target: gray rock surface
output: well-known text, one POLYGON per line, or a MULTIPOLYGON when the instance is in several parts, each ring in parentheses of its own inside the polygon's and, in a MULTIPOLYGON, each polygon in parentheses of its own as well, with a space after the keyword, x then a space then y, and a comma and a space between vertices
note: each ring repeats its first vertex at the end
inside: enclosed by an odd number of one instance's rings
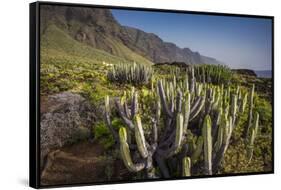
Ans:
POLYGON ((69 92, 61 93, 42 98, 41 103, 41 114, 40 131, 41 143, 41 167, 43 166, 45 157, 50 151, 61 147, 65 145, 70 144, 78 140, 83 139, 90 137, 90 133, 96 118, 94 113, 94 109, 89 102, 86 101, 82 96, 69 92))

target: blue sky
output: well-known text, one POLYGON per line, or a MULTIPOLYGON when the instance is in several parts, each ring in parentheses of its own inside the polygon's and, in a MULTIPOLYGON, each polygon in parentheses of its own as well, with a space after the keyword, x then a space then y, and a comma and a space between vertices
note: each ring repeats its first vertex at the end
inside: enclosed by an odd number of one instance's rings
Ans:
POLYGON ((227 16, 219 16, 172 13, 154 12, 142 11, 120 10, 112 10, 114 17, 118 20, 120 24, 137 28, 149 33, 154 33, 165 41, 174 43, 180 47, 187 47, 194 51, 197 51, 201 54, 215 58, 227 64, 232 68, 245 68, 257 70, 271 70, 271 52, 272 48, 271 35, 271 20, 262 18, 231 17, 227 16))

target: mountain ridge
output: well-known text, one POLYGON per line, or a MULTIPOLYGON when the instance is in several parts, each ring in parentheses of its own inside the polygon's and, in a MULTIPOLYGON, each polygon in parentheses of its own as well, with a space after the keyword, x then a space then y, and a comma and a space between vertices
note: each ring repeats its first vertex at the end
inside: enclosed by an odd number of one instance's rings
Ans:
POLYGON ((121 25, 114 17, 109 9, 101 8, 55 6, 43 5, 41 8, 41 32, 44 33, 44 31, 49 24, 54 24, 66 32, 76 40, 97 49, 102 50, 116 56, 122 57, 128 60, 135 61, 135 56, 141 62, 153 63, 170 62, 183 62, 187 64, 222 64, 214 58, 213 58, 202 55, 198 52, 194 52, 188 48, 181 48, 173 43, 163 41, 160 37, 153 33, 148 33, 136 28, 121 25))

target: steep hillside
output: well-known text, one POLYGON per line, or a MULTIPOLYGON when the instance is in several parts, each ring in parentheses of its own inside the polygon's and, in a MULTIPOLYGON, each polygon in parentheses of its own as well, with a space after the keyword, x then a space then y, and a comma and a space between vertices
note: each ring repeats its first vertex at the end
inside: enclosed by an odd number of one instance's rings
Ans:
POLYGON ((200 64, 204 63, 209 64, 220 64, 216 59, 200 55, 200 53, 191 51, 189 48, 180 48, 172 43, 165 42, 155 34, 145 32, 141 30, 125 26, 120 25, 112 15, 109 9, 82 8, 76 7, 54 6, 49 6, 45 5, 41 7, 41 33, 44 33, 50 24, 54 24, 63 31, 65 32, 77 41, 84 43, 94 48, 102 50, 114 55, 133 61, 147 63, 171 62, 175 61, 180 62, 184 62, 190 64, 200 64))
POLYGON ((65 91, 71 91, 80 93, 88 97, 92 100, 95 100, 102 97, 101 94, 106 93, 110 94, 120 87, 117 87, 108 83, 106 79, 106 73, 111 63, 130 63, 131 61, 110 54, 104 51, 96 49, 75 40, 61 29, 51 23, 44 31, 41 36, 40 57, 41 57, 40 68, 40 92, 42 96, 53 94, 65 91))
POLYGON ((131 27, 123 26, 121 32, 121 36, 120 38, 124 44, 125 44, 136 52, 145 57, 147 57, 151 60, 156 63, 171 62, 184 62, 190 64, 203 64, 201 63, 210 64, 220 64, 217 60, 213 58, 208 58, 199 54, 198 52, 194 52, 187 48, 178 48, 174 43, 165 42, 160 38, 156 35, 152 33, 147 33, 143 31, 131 27))
POLYGON ((126 59, 115 56, 103 51, 96 49, 90 47, 73 39, 72 37, 68 35, 63 31, 54 25, 49 25, 46 29, 43 35, 41 35, 41 58, 43 58, 43 64, 45 59, 45 58, 49 58, 54 57, 59 58, 61 57, 65 59, 71 58, 73 61, 78 60, 88 60, 95 63, 102 63, 103 61, 112 63, 123 62, 129 62, 126 59))
MULTIPOLYGON (((59 7, 55 8, 47 6, 47 8, 41 9, 41 35, 47 39, 51 36, 57 38, 53 42, 61 45, 63 50, 66 44, 67 49, 72 52, 71 47, 67 46, 72 43, 79 42, 82 44, 87 45, 93 47, 88 49, 98 49, 108 53, 116 57, 121 57, 123 61, 125 60, 133 62, 133 61, 145 64, 152 64, 152 62, 145 58, 137 54, 120 42, 115 39, 110 37, 106 32, 101 31, 97 32, 92 28, 91 29, 91 24, 87 23, 83 18, 89 15, 86 10, 86 14, 81 19, 78 15, 73 17, 78 20, 71 20, 72 16, 71 9, 64 9, 63 7, 59 7), (55 30, 60 30, 60 33, 65 33, 64 35, 68 36, 68 39, 62 42, 57 35, 52 33, 53 30, 48 28, 53 28, 54 26, 58 29, 55 30), (84 30, 91 31, 90 35, 85 35, 82 31, 84 30), (62 11, 65 17, 60 15, 62 11), (72 40, 69 39, 72 38, 72 40), (57 42, 60 41, 60 43, 57 42)), ((85 11, 84 9, 74 8, 76 10, 76 14, 83 14, 85 11)), ((84 54, 80 49, 78 55, 84 54)), ((106 20, 106 26, 111 24, 106 20)), ((99 14, 100 11, 98 11, 94 14, 99 14)), ((91 23, 95 20, 90 19, 91 23)), ((44 46, 44 40, 43 43, 44 46)))

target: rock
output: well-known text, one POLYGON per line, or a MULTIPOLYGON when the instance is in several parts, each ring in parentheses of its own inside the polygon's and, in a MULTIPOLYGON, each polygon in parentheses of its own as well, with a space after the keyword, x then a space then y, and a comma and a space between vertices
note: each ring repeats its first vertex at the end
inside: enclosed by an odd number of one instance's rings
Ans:
POLYGON ((190 65, 184 62, 160 62, 155 64, 152 66, 157 66, 155 67, 164 65, 173 66, 183 67, 187 67, 190 65))
POLYGON ((248 69, 232 69, 232 71, 238 73, 238 74, 247 75, 255 77, 257 77, 256 73, 252 70, 248 69))
POLYGON ((41 168, 43 167, 45 158, 48 153, 52 150, 59 148, 65 145, 70 144, 78 140, 88 138, 91 133, 91 129, 96 119, 94 109, 89 102, 88 102, 80 95, 68 92, 61 93, 42 98, 41 103, 41 120, 40 124, 41 150, 41 168))

